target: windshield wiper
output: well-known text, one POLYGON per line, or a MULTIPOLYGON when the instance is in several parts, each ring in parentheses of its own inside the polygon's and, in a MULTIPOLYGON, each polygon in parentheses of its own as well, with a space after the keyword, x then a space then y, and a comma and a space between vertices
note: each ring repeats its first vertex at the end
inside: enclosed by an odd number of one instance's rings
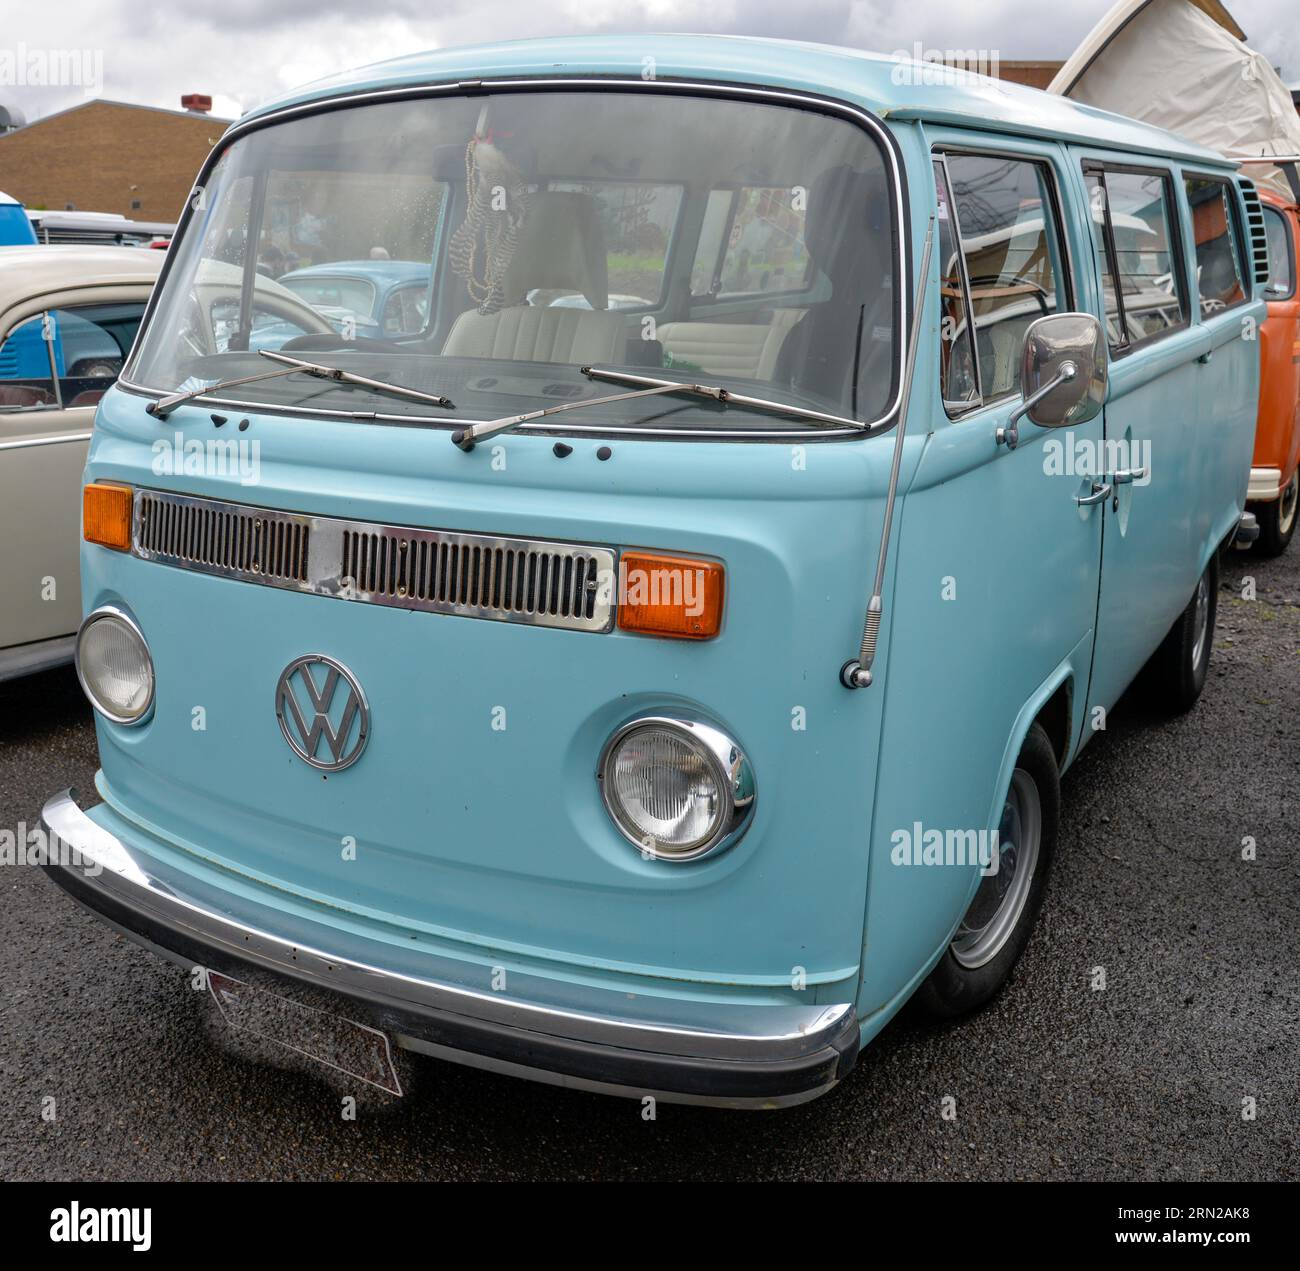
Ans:
POLYGON ((580 369, 588 378, 644 386, 634 391, 564 403, 530 412, 482 422, 453 432, 450 439, 462 450, 471 451, 477 442, 520 424, 568 410, 613 403, 652 395, 679 392, 708 397, 719 402, 772 411, 827 425, 849 426, 860 429, 864 426, 858 421, 803 407, 738 393, 723 386, 676 381, 587 366, 580 369))
POLYGON ((299 370, 306 374, 354 386, 369 388, 376 391, 390 393, 448 408, 454 408, 454 402, 441 394, 431 394, 401 385, 360 375, 340 368, 324 366, 268 350, 259 350, 260 356, 288 364, 290 370, 299 370))
POLYGON ((289 374, 302 369, 296 366, 287 366, 270 371, 219 381, 189 390, 179 391, 150 402, 145 408, 147 413, 159 419, 165 419, 176 406, 209 393, 289 374))
POLYGON ((287 364, 274 370, 220 381, 193 389, 174 393, 146 405, 146 412, 159 419, 164 419, 179 405, 198 397, 230 388, 295 373, 301 373, 345 383, 393 393, 449 408, 454 407, 454 403, 444 396, 427 394, 420 391, 358 375, 352 372, 313 363, 268 350, 258 350, 260 356, 287 364))

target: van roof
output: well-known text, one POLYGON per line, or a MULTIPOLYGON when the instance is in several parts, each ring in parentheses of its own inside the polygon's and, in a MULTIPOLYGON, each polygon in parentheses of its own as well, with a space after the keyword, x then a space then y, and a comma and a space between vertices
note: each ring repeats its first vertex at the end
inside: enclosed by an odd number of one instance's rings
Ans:
POLYGON ((251 111, 236 126, 285 108, 366 91, 499 78, 624 76, 642 79, 648 69, 659 79, 691 79, 776 87, 831 96, 854 103, 886 118, 928 120, 948 124, 1056 138, 1201 162, 1233 165, 1219 154, 1175 134, 1124 117, 1001 80, 963 74, 959 83, 927 84, 923 75, 899 74, 906 67, 935 70, 933 64, 835 46, 755 37, 676 34, 637 34, 549 38, 460 47, 409 55, 319 80, 251 111))

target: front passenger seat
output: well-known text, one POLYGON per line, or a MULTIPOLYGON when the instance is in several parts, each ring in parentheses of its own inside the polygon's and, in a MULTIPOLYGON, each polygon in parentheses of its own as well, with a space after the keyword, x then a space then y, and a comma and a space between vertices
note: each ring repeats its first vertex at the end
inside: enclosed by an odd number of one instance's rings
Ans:
POLYGON ((505 273, 506 306, 490 314, 471 309, 457 317, 443 348, 444 355, 577 364, 624 363, 627 329, 623 317, 607 312, 608 290, 605 241, 596 204, 588 194, 547 191, 533 196, 515 251, 505 273), (592 308, 529 306, 526 296, 537 288, 582 293, 592 308))

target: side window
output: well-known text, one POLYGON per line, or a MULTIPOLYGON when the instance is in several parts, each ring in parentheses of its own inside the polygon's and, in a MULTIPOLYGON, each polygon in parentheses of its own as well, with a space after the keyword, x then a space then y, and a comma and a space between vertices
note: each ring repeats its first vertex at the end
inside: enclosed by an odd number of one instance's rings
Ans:
POLYGON ((56 364, 58 368, 60 400, 65 407, 93 406, 117 378, 135 337, 144 309, 144 302, 84 306, 51 311, 56 364))
POLYGON ((749 186, 710 192, 692 273, 691 292, 695 296, 763 294, 804 290, 808 283, 809 259, 804 240, 805 205, 798 192, 786 187, 749 186))
POLYGON ((385 301, 382 323, 385 337, 417 334, 424 330, 428 312, 428 285, 421 283, 395 289, 385 301))
POLYGON ((20 324, 13 329, 0 347, 0 412, 58 407, 57 387, 53 373, 48 335, 53 333, 52 322, 47 322, 47 315, 39 315, 20 324))
POLYGON ((1245 301, 1247 296, 1240 250, 1241 240, 1235 202, 1228 183, 1218 179, 1188 176, 1185 180, 1186 194, 1191 211, 1196 253, 1198 290, 1202 315, 1209 316, 1245 301))
POLYGON ((934 166, 937 200, 937 242, 939 265, 941 362, 940 367, 942 395, 949 415, 955 415, 979 402, 979 390, 976 380, 961 253, 958 247, 946 170, 942 159, 935 159, 934 166))
POLYGON ((1270 300, 1288 299, 1294 295, 1296 286, 1296 263, 1290 222, 1284 214, 1276 208, 1264 205, 1264 215, 1269 252, 1270 272, 1267 295, 1270 300))
MULTIPOLYGON (((683 198, 681 185, 622 182, 585 182, 554 180, 547 185, 552 191, 586 194, 594 200, 604 234, 610 310, 657 306, 662 297, 669 244, 683 198)), ((578 291, 563 293, 541 293, 528 299, 531 304, 547 304, 562 307, 591 307, 578 291)))
POLYGON ((1025 331, 1037 318, 1070 308, 1070 296, 1058 214, 1046 163, 998 156, 949 153, 946 161, 974 328, 979 395, 984 402, 1019 391, 1025 331))
POLYGON ((1168 173, 1124 168, 1105 168, 1093 165, 1086 170, 1090 199, 1093 234, 1101 266, 1109 337, 1112 349, 1122 351, 1187 325, 1188 309, 1177 252, 1171 180, 1168 173))

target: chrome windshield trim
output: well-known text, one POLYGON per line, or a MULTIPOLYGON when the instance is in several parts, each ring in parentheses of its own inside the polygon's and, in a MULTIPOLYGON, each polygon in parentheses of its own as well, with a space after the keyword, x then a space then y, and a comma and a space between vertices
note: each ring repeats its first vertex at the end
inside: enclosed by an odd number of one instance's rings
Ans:
MULTIPOLYGON (((901 399, 904 355, 911 318, 911 256, 906 175, 899 143, 882 121, 868 110, 840 98, 771 87, 695 79, 642 79, 637 75, 568 77, 530 76, 420 84, 347 93, 288 106, 234 124, 219 140, 200 170, 172 239, 177 243, 187 230, 194 211, 195 196, 224 152, 234 142, 260 128, 306 116, 366 104, 431 97, 542 90, 637 91, 730 98, 792 106, 837 116, 859 126, 878 142, 891 181, 894 249, 892 254, 897 332, 894 365, 896 385, 892 400, 876 419, 840 430, 811 426, 780 431, 740 427, 722 428, 524 424, 516 430, 521 433, 630 435, 656 438, 738 440, 757 442, 878 436, 895 424, 901 399)), ((129 378, 177 253, 169 250, 116 385, 139 395, 159 399, 175 391, 140 384, 129 378)), ((271 414, 321 415, 355 421, 354 413, 318 411, 202 397, 197 402, 271 414)), ((374 414, 373 423, 463 426, 485 421, 374 414)))
MULTIPOLYGON (((164 876, 148 857, 93 820, 77 805, 75 789, 52 795, 42 810, 42 823, 50 834, 48 870, 56 876, 74 876, 92 907, 100 895, 128 908, 135 919, 127 933, 167 946, 167 935, 180 935, 214 953, 226 954, 325 990, 425 1011, 435 1011, 581 1042, 683 1057, 774 1061, 799 1059, 825 1048, 855 1020, 852 1004, 787 1004, 675 1000, 670 1004, 683 1015, 680 1023, 653 1017, 643 994, 631 995, 625 986, 592 990, 590 998, 602 1004, 601 1012, 587 1012, 452 981, 429 978, 331 954, 307 940, 285 938, 245 914, 250 912, 290 925, 293 917, 251 901, 224 912, 187 890, 175 870, 164 876)), ((330 939, 327 923, 308 923, 318 940, 330 939)), ((487 979, 492 969, 473 967, 487 979)), ((428 965, 441 964, 431 952, 428 965)))

